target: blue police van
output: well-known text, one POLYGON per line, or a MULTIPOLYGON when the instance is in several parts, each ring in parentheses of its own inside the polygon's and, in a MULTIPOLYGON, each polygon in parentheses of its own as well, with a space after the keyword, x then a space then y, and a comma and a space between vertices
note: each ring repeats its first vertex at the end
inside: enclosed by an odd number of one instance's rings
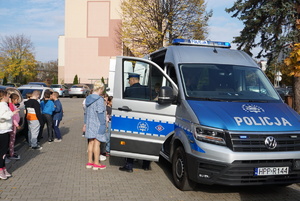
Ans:
MULTIPOLYGON (((196 183, 209 184, 217 184, 234 186, 253 185, 287 185, 300 182, 300 117, 294 110, 284 103, 266 76, 251 57, 242 51, 230 49, 230 44, 225 42, 176 39, 171 46, 165 47, 143 58, 127 57, 123 56, 117 57, 114 76, 112 128, 111 141, 111 155, 115 156, 155 161, 162 157, 169 161, 172 165, 172 173, 175 186, 181 190, 192 190, 196 183), (144 96, 129 97, 124 95, 127 88, 131 87, 128 78, 131 73, 137 74, 139 79, 139 85, 146 91, 144 96)), ((136 88, 137 94, 142 90, 136 88)))

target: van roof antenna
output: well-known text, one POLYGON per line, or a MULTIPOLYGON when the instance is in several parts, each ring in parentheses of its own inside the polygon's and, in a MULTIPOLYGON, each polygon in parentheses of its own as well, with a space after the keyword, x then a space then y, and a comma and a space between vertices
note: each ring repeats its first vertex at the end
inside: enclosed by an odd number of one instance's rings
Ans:
MULTIPOLYGON (((213 49, 214 47, 213 51, 214 53, 218 53, 215 45, 215 42, 213 42, 213 49)), ((209 39, 209 41, 210 41, 210 40, 209 39)))

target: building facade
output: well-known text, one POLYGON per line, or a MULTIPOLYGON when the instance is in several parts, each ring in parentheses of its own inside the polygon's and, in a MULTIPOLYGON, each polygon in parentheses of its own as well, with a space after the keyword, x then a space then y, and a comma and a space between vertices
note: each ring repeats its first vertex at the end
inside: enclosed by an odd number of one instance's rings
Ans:
POLYGON ((72 83, 74 79, 75 75, 77 75, 80 83, 92 84, 95 80, 103 78, 106 79, 109 77, 109 68, 115 64, 115 57, 122 54, 122 46, 119 37, 118 31, 121 25, 121 13, 120 8, 121 0, 65 0, 65 35, 59 36, 58 43, 58 83, 72 83))

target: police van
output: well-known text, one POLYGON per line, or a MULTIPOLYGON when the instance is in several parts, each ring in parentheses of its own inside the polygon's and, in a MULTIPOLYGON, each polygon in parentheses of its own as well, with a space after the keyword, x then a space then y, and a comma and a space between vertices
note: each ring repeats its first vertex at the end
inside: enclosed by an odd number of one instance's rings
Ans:
POLYGON ((172 164, 172 173, 175 186, 181 190, 192 190, 196 183, 209 184, 217 184, 234 186, 255 185, 287 185, 300 182, 300 117, 294 110, 284 103, 266 76, 251 57, 242 51, 230 49, 230 43, 214 41, 207 41, 180 39, 175 39, 172 45, 154 52, 144 58, 127 57, 123 56, 117 57, 116 61, 113 93, 114 97, 112 117, 111 144, 111 155, 115 156, 158 161, 161 156, 172 164), (128 76, 132 73, 138 74, 141 87, 146 91, 144 97, 131 97, 125 96, 125 90, 129 87, 128 76))

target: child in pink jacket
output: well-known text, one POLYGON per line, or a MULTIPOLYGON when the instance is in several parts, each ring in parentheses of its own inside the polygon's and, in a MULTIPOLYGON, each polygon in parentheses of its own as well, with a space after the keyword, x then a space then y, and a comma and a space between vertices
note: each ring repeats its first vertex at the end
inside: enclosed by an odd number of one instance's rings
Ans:
MULTIPOLYGON (((9 151, 9 159, 16 159, 16 160, 20 159, 20 156, 15 153, 14 154, 14 149, 16 136, 17 128, 18 130, 20 126, 19 125, 20 117, 19 113, 15 113, 12 118, 12 121, 13 125, 12 130, 10 133, 9 151)), ((16 93, 12 93, 10 96, 9 107, 13 113, 16 109, 17 111, 17 107, 15 106, 19 101, 19 97, 16 93)))

